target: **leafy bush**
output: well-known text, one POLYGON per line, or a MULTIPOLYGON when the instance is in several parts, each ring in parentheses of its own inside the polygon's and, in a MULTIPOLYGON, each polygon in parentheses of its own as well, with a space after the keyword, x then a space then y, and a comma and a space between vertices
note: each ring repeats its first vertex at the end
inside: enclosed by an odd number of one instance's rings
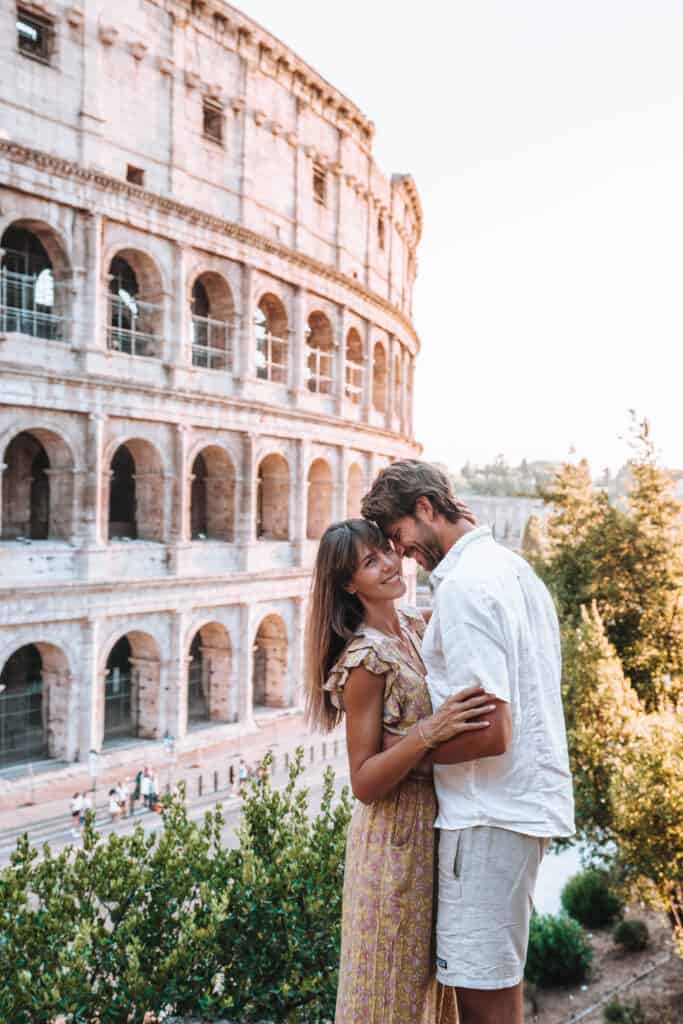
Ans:
POLYGON ((581 924, 564 914, 554 916, 550 914, 540 915, 534 914, 531 919, 529 943, 525 972, 525 978, 534 985, 541 987, 562 986, 580 983, 586 979, 593 959, 593 950, 581 924))
POLYGON ((61 1013, 68 1024, 97 1020, 102 1024, 141 1024, 146 1011, 183 1014, 196 1013, 209 1020, 225 1015, 243 1021, 318 1021, 333 1017, 337 979, 345 834, 351 809, 347 790, 333 808, 333 772, 327 769, 320 813, 309 819, 306 790, 297 788, 304 752, 291 766, 288 785, 281 793, 272 789, 266 769, 250 786, 244 799, 238 849, 227 850, 220 839, 224 822, 220 806, 199 824, 189 821, 182 801, 165 798, 161 833, 147 837, 139 825, 131 835, 112 834, 101 842, 90 819, 84 829, 82 849, 68 848, 54 856, 46 845, 41 860, 22 837, 8 867, 0 873, 0 1020, 18 1024, 46 1024, 61 1013))
POLYGON ((601 927, 611 925, 623 912, 623 901, 610 887, 610 876, 606 870, 595 868, 590 868, 573 876, 565 885, 561 894, 561 902, 564 909, 571 917, 586 927, 601 927))
POLYGON ((603 1021, 607 1024, 646 1024, 646 1019, 639 1000, 634 1003, 622 1003, 615 997, 606 1005, 603 1011, 603 1021))
POLYGON ((649 934, 647 926, 643 921, 636 919, 629 919, 619 922, 614 930, 613 935, 614 942, 630 952, 640 951, 646 948, 649 942, 649 934))

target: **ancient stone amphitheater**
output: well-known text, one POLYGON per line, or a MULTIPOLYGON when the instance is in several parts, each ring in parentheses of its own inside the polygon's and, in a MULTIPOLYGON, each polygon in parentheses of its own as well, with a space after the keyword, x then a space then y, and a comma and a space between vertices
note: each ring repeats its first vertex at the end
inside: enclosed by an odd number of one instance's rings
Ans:
POLYGON ((0 559, 0 778, 15 786, 30 762, 35 771, 84 760, 93 749, 114 766, 151 741, 173 736, 180 751, 228 743, 274 715, 299 713, 304 607, 317 540, 328 522, 358 512, 361 494, 386 461, 417 452, 412 436, 413 373, 418 344, 410 313, 422 213, 412 177, 382 174, 372 158, 373 123, 282 43, 222 0, 90 0, 78 3, 44 2, 2 4, 0 127, 0 458, 2 489, 0 559))

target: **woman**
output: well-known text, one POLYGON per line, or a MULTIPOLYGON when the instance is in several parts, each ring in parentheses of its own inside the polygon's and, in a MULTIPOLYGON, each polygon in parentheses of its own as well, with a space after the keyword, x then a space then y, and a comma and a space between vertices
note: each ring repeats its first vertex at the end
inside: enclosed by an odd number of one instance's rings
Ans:
POLYGON ((450 699, 433 715, 419 648, 425 622, 416 610, 397 608, 395 603, 405 592, 399 556, 376 526, 364 520, 351 520, 330 526, 321 539, 316 562, 307 626, 307 662, 306 699, 308 720, 323 731, 335 728, 345 713, 347 742, 352 791, 360 802, 354 810, 347 843, 343 905, 342 938, 336 1024, 446 1024, 457 1019, 451 990, 437 990, 433 971, 432 930, 436 807, 429 756, 437 745, 464 731, 487 728, 488 722, 474 719, 491 710, 490 698, 478 686, 450 699), (383 733, 403 737, 384 751, 383 733))

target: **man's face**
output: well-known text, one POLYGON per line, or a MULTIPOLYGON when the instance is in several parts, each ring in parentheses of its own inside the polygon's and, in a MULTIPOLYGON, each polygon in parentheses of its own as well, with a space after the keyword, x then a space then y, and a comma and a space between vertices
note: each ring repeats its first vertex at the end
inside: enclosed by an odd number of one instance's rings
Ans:
POLYGON ((403 516, 389 525, 387 532, 397 551, 402 557, 412 558, 424 569, 428 572, 433 571, 442 559, 445 553, 441 546, 437 531, 432 524, 428 521, 416 510, 416 515, 403 516))

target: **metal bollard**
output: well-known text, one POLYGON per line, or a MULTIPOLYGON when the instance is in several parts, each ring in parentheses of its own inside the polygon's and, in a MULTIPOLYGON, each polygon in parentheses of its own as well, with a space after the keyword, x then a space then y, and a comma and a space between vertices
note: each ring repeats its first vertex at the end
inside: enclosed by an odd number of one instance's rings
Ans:
POLYGON ((310 750, 310 762, 313 763, 314 761, 314 747, 315 746, 311 745, 310 750))
POLYGON ((218 770, 214 770, 213 777, 214 775, 214 792, 217 792, 219 787, 219 775, 218 770))
POLYGON ((325 742, 323 742, 322 745, 322 759, 326 761, 327 755, 327 746, 325 742))
POLYGON ((336 758, 338 757, 338 741, 334 739, 333 746, 333 757, 336 758))
POLYGON ((198 795, 200 798, 203 794, 203 776, 199 774, 198 781, 198 795))
POLYGON ((285 751, 284 758, 284 763, 285 771, 288 771, 289 767, 289 753, 285 751))

